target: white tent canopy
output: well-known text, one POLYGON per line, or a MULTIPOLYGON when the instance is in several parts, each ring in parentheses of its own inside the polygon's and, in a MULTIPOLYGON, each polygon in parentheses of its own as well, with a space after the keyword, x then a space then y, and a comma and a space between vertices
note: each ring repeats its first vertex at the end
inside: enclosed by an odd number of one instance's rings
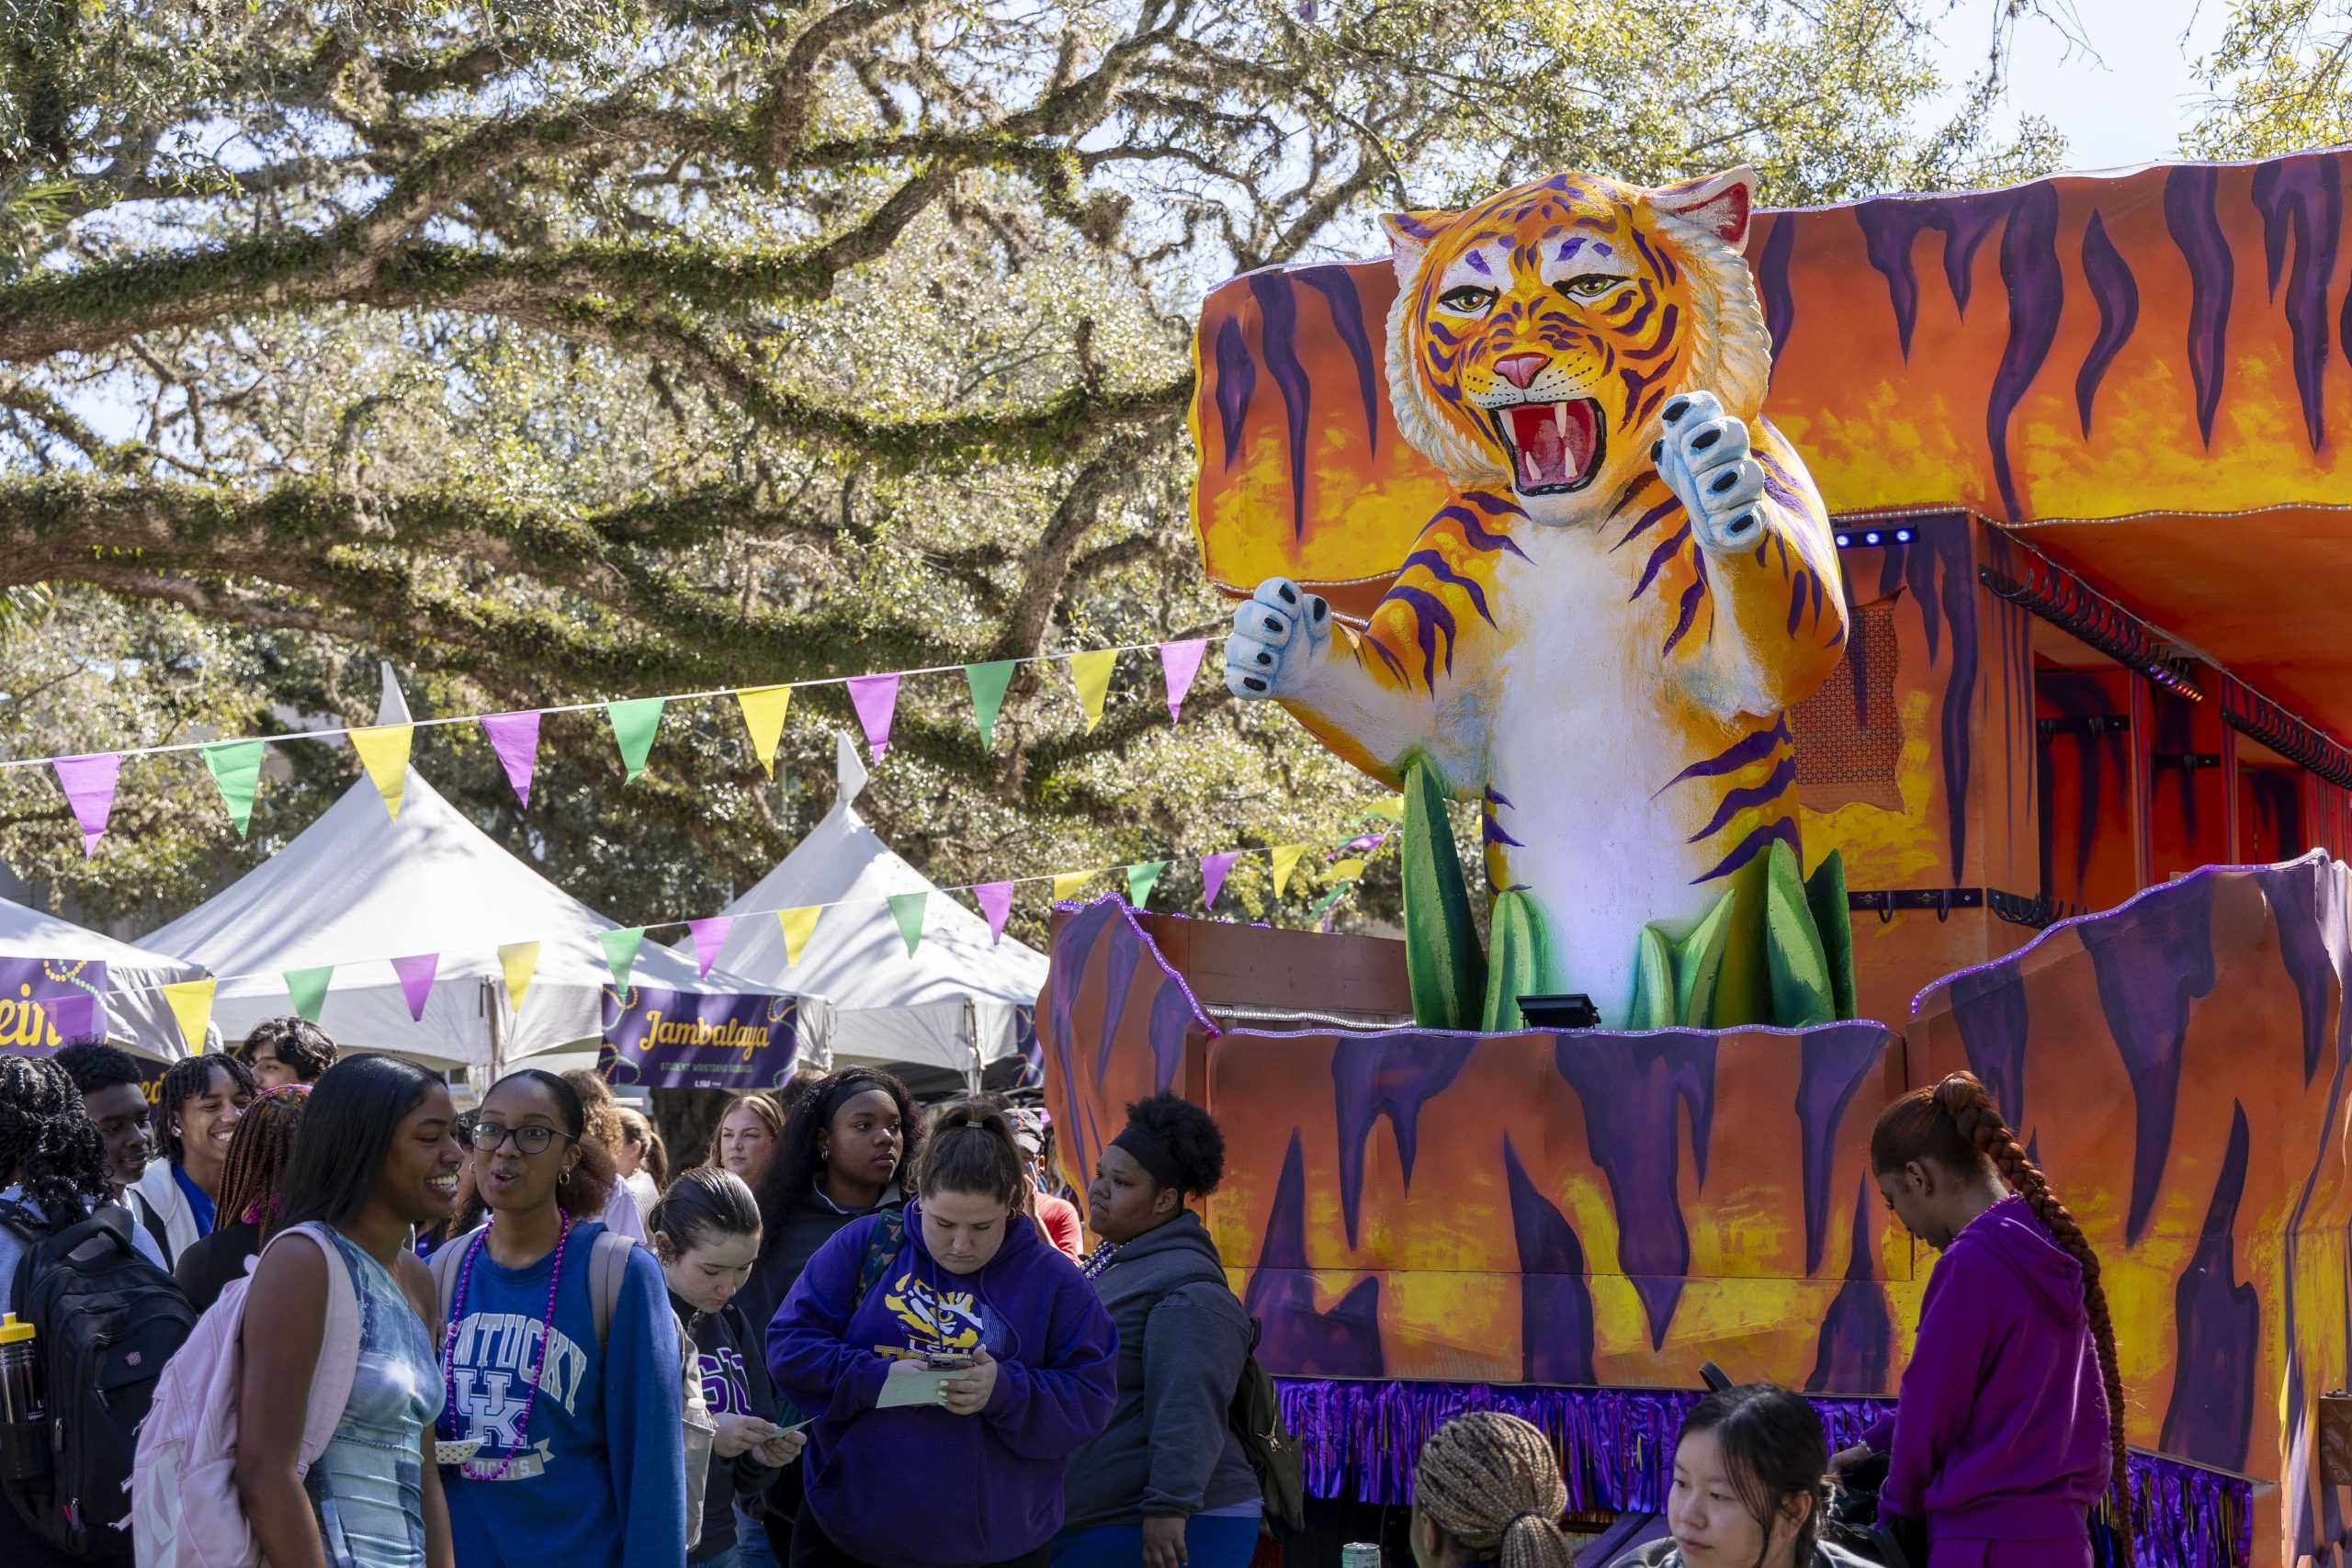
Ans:
MULTIPOLYGON (((220 976, 214 1014, 225 1036, 237 1039, 264 1019, 291 1012, 285 972, 335 964, 319 1024, 343 1046, 484 1068, 602 1036, 602 998, 612 979, 599 937, 616 924, 556 887, 480 830, 411 768, 397 821, 390 820, 376 787, 364 776, 290 844, 206 903, 143 939, 149 945, 201 963, 220 976), (421 1019, 413 1019, 391 957, 437 953, 439 961, 421 1019), (536 969, 518 1016, 507 1000, 500 946, 539 942, 536 969)), ((683 991, 766 991, 714 970, 706 982, 689 959, 649 942, 637 957, 634 983, 683 991)), ((409 710, 387 666, 380 724, 408 723, 409 710)), ((823 1007, 802 1007, 803 1052, 821 1057, 823 1007)))
POLYGON ((0 898, 0 960, 44 960, 64 963, 101 963, 105 965, 107 1040, 142 1055, 167 1063, 187 1055, 178 1027, 161 990, 164 986, 202 978, 206 972, 200 965, 113 939, 58 917, 0 898))
POLYGON ((1034 1008, 1048 969, 1045 956, 1011 938, 993 943, 987 923, 893 852, 853 809, 868 776, 853 742, 837 736, 838 795, 830 812, 785 860, 724 911, 739 917, 716 959, 720 966, 761 983, 823 995, 835 1008, 831 1043, 834 1062, 913 1062, 976 1077, 987 1066, 1017 1054, 1020 1015, 1034 1008), (795 965, 789 964, 775 910, 827 904, 795 965), (926 892, 920 946, 909 955, 887 897, 926 892))

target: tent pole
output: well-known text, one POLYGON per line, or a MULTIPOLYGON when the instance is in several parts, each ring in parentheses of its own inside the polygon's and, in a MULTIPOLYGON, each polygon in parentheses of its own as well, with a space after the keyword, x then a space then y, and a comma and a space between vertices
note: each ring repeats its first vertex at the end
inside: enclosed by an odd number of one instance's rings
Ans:
POLYGON ((964 1023, 967 1042, 970 1054, 968 1074, 969 1094, 976 1099, 983 1092, 985 1066, 982 1054, 983 1050, 977 1021, 977 1008, 975 1000, 967 996, 964 1002, 964 1023))
POLYGON ((496 1082, 503 1069, 503 1046, 502 1021, 495 987, 490 977, 484 976, 480 982, 483 1012, 487 1016, 489 1051, 487 1066, 487 1079, 476 1092, 477 1101, 486 1092, 490 1085, 496 1082))

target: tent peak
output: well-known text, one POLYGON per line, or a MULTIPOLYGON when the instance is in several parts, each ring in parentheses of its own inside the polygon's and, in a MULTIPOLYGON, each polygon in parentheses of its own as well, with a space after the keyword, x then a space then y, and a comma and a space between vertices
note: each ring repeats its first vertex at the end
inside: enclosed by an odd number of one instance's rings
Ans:
POLYGON ((381 693, 376 722, 378 726, 403 725, 413 722, 411 710, 389 660, 380 660, 381 693))
POLYGON ((868 769, 859 756, 856 744, 844 733, 836 731, 836 772, 838 787, 835 809, 845 810, 852 807, 869 780, 868 769))

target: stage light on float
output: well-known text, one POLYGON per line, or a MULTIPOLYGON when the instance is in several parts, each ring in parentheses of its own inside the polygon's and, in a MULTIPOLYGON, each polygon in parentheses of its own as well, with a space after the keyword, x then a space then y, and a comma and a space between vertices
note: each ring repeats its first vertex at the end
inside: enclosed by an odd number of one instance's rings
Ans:
POLYGON ((1852 542, 1851 534, 1840 533, 1836 536, 1836 543, 1839 548, 1851 547, 1852 542))
POLYGON ((1597 1028, 1600 1021, 1596 1008, 1587 994, 1568 993, 1522 996, 1517 999, 1526 1021, 1532 1028, 1553 1030, 1570 1030, 1597 1028))
POLYGON ((1866 545, 1874 547, 1882 544, 1882 534, 1878 531, 1873 530, 1864 534, 1864 541, 1866 545))

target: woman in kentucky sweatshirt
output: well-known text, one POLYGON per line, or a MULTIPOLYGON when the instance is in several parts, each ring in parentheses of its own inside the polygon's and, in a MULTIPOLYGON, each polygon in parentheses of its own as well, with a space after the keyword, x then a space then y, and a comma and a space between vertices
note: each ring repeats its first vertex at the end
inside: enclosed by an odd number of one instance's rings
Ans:
MULTIPOLYGON (((1975 1077, 1962 1072, 1899 1100, 1880 1116, 1871 1142, 1871 1164, 1884 1198, 1913 1235, 1943 1252, 1925 1292, 1919 1331, 1894 1416, 1871 1429, 1862 1447, 1838 1456, 1839 1469, 1850 1469, 1875 1449, 1891 1456, 1880 1495, 1883 1512, 1925 1524, 1930 1568, 2089 1568, 2088 1513, 2110 1486, 2126 1498, 2120 1382, 2098 1259, 1975 1077)), ((2119 1547, 2128 1563, 2129 1535, 2119 1531, 2119 1547)))
POLYGON ((1062 1519, 1065 1462, 1108 1422, 1115 1393, 1115 1333, 1094 1292, 1072 1261, 1045 1242, 1022 1211, 1024 1174, 1003 1113, 981 1102, 951 1105, 937 1119, 916 1173, 919 1199, 899 1216, 887 1213, 847 1225, 812 1258, 768 1331, 768 1365, 778 1390, 817 1418, 806 1455, 806 1496, 793 1531, 793 1568, 952 1568, 1044 1564, 1062 1519), (880 1408, 886 1382, 946 1359, 966 1362, 930 1404, 880 1408))
POLYGON ((476 1187, 491 1211, 484 1228, 447 1242, 435 1261, 447 1325, 440 1350, 448 1393, 439 1432, 444 1438, 480 1441, 473 1457, 444 1472, 457 1561, 467 1568, 666 1568, 684 1562, 686 1539, 680 1343, 662 1274, 651 1253, 631 1244, 605 1333, 598 1335, 591 1266, 614 1174, 600 1152, 582 1143, 585 1113, 576 1089, 552 1074, 526 1068, 499 1080, 465 1130, 476 1187))

